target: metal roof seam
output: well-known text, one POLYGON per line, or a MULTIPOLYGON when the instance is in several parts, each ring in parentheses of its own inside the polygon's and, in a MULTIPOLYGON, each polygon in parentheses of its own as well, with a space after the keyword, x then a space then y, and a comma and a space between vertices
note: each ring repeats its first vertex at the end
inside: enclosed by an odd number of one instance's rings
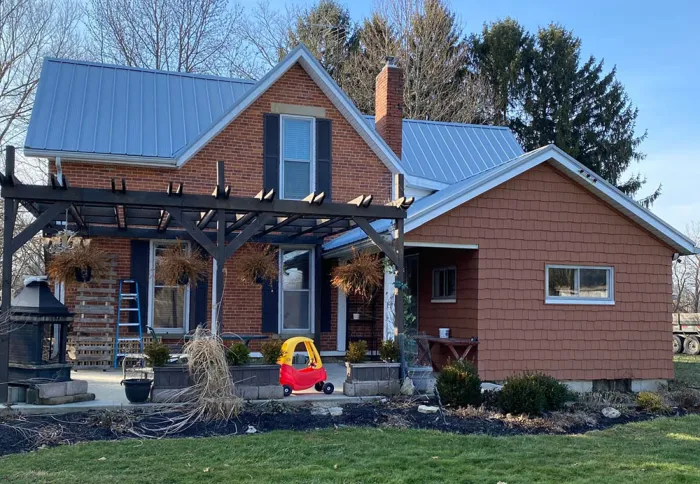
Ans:
MULTIPOLYGON (((67 98, 68 102, 70 99, 73 87, 73 83, 75 72, 75 67, 73 64, 71 72, 71 79, 69 84, 69 88, 67 98)), ((61 139, 65 139, 65 132, 67 124, 68 118, 69 109, 65 109, 63 124, 62 129, 61 139)))
MULTIPOLYGON (((454 164, 459 171, 460 174, 458 179, 462 179, 467 176, 462 168, 463 163, 460 163, 452 149, 453 144, 447 143, 444 132, 447 132, 447 135, 451 138, 450 127, 445 126, 444 129, 437 130, 439 135, 442 140, 440 144, 448 153, 454 162, 454 164)), ((454 174, 454 169, 452 169, 452 170, 454 174)))
MULTIPOLYGON (((436 154, 435 153, 435 149, 439 151, 441 156, 440 160, 435 160, 437 165, 441 170, 443 174, 442 180, 448 180, 447 174, 442 166, 445 165, 452 175, 452 178, 456 178, 456 175, 454 171, 447 160, 443 148, 443 144, 438 141, 435 135, 434 131, 436 131, 440 134, 441 129, 436 129, 434 130, 428 130, 428 134, 433 140, 436 146, 432 153, 436 154)), ((426 137, 427 140, 427 134, 426 137)))

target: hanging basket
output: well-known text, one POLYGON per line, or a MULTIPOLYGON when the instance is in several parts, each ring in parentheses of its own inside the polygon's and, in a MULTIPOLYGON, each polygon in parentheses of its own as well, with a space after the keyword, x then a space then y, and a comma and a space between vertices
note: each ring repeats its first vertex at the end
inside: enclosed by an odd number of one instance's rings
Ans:
POLYGON ((363 251, 359 252, 353 249, 353 257, 347 261, 334 268, 332 274, 332 285, 342 290, 348 295, 357 296, 368 302, 382 286, 384 281, 383 266, 382 262, 378 255, 363 251))
POLYGON ((270 245, 251 244, 251 247, 240 255, 238 272, 242 281, 246 283, 261 285, 274 282, 278 276, 278 269, 277 254, 270 245))
POLYGON ((71 238, 68 243, 51 245, 48 250, 49 254, 49 261, 47 265, 47 274, 55 281, 67 284, 80 283, 86 283, 103 276, 109 271, 107 255, 87 240, 76 238, 71 238))
POLYGON ((156 279, 170 286, 195 284, 204 278, 208 271, 209 265, 198 250, 190 250, 179 241, 170 246, 158 257, 158 261, 156 269, 156 279))

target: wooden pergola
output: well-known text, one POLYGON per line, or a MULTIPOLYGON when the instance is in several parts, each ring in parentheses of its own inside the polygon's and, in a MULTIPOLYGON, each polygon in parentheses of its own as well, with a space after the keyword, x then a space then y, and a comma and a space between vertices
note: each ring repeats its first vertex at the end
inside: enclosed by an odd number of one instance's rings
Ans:
MULTIPOLYGON (((122 237, 132 239, 182 239, 196 241, 214 260, 213 292, 217 303, 212 329, 215 333, 221 326, 221 310, 225 262, 248 241, 288 245, 312 245, 317 247, 315 268, 317 281, 322 271, 320 246, 326 238, 359 227, 397 267, 397 281, 403 282, 404 225, 407 209, 414 200, 403 197, 403 175, 395 175, 395 198, 385 205, 373 205, 371 194, 361 195, 346 203, 328 202, 324 193, 312 193, 302 200, 285 200, 276 198, 274 189, 265 187, 254 197, 233 197, 225 180, 224 162, 217 162, 217 180, 212 182, 212 195, 189 194, 182 183, 169 183, 161 192, 129 190, 125 179, 111 179, 111 189, 72 187, 64 176, 51 175, 49 185, 27 185, 19 182, 14 174, 15 148, 7 146, 5 173, 0 175, 1 195, 4 200, 3 240, 2 311, 6 315, 10 308, 13 254, 42 230, 48 235, 67 228, 85 237, 122 237), (19 204, 31 213, 36 219, 20 233, 13 234, 19 204), (394 220, 394 236, 391 242, 379 235, 372 226, 372 222, 384 219, 394 220)), ((0 332, 0 403, 7 400, 8 382, 9 334, 0 332)), ((403 299, 399 291, 395 289, 395 325, 399 334, 403 332, 403 299)), ((316 298, 315 315, 319 317, 321 300, 316 298)), ((315 326, 318 338, 321 334, 318 320, 315 326)))

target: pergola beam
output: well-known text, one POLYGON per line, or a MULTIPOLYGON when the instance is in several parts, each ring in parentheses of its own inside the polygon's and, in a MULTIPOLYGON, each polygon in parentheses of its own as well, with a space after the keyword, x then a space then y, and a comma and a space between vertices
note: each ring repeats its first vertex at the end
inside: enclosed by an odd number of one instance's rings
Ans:
MULTIPOLYGON (((11 240, 9 245, 5 244, 4 248, 9 249, 10 259, 11 260, 14 253, 32 238, 48 224, 60 213, 67 209, 69 204, 65 202, 61 202, 55 204, 47 209, 21 232, 11 240)), ((6 204, 5 210, 9 205, 13 205, 12 212, 16 215, 14 204, 6 204)), ((10 232, 10 236, 12 236, 12 232, 10 232)))
POLYGON ((379 247, 392 261, 395 265, 399 264, 397 253, 391 243, 387 241, 377 232, 365 218, 361 217, 353 217, 353 219, 356 223, 365 233, 373 243, 379 247))
MULTIPOLYGON (((228 259, 241 247, 261 230, 269 220, 269 215, 260 215, 255 221, 251 223, 232 240, 224 250, 224 260, 228 259)), ((265 233, 261 233, 260 235, 265 235, 265 233)))
MULTIPOLYGON (((175 208, 200 211, 219 210, 242 213, 249 212, 265 212, 280 215, 294 215, 324 217, 350 217, 358 215, 358 206, 351 204, 335 203, 311 204, 296 200, 275 199, 268 202, 261 201, 253 197, 244 197, 214 198, 208 195, 188 194, 173 196, 166 193, 133 191, 122 192, 92 188, 70 188, 63 190, 55 190, 50 187, 34 185, 7 185, 3 185, 3 197, 28 201, 52 203, 65 201, 69 203, 112 206, 120 204, 125 206, 165 209, 175 208)), ((379 206, 362 207, 362 216, 375 219, 393 219, 406 217, 405 211, 395 207, 379 206)))
POLYGON ((173 218, 175 218, 177 222, 181 224, 194 240, 198 242, 212 257, 217 257, 217 245, 212 242, 204 233, 201 229, 200 229, 190 220, 185 217, 182 210, 178 208, 170 208, 169 211, 173 218))

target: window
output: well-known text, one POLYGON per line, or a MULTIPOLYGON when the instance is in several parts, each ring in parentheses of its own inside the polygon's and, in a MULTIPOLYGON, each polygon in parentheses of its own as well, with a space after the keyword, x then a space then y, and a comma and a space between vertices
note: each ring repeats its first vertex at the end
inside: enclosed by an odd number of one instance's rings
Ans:
POLYGON ((167 333, 182 333, 186 331, 189 313, 189 285, 167 286, 160 281, 156 270, 159 256, 170 244, 177 243, 176 241, 153 241, 151 245, 149 291, 149 324, 156 332, 167 333))
POLYGON ((302 332, 307 333, 313 330, 311 322, 312 309, 312 291, 313 287, 311 250, 305 249, 301 250, 281 250, 280 262, 280 332, 302 332))
POLYGON ((613 293, 613 267, 595 267, 548 265, 546 269, 546 303, 577 304, 614 304, 613 293))
POLYGON ((315 118, 292 116, 281 116, 281 135, 282 155, 280 171, 281 198, 299 200, 310 194, 315 188, 315 118))
POLYGON ((456 267, 448 267, 446 268, 437 268, 433 270, 433 279, 432 302, 456 302, 456 267))

